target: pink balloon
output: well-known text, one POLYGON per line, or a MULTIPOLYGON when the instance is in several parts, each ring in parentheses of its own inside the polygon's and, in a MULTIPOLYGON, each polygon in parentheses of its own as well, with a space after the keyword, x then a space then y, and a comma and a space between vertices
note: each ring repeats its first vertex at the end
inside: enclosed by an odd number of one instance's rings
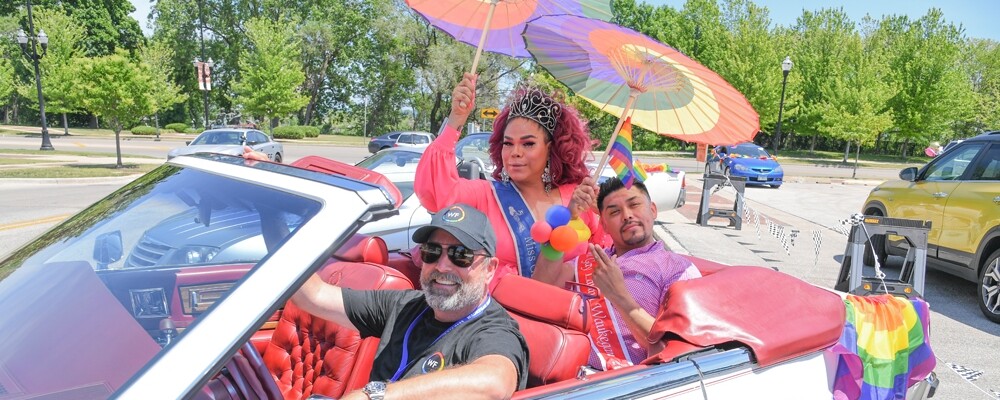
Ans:
POLYGON ((552 231, 552 229, 550 225, 544 221, 536 221, 532 226, 530 230, 530 234, 532 238, 539 243, 543 243, 548 242, 552 231))

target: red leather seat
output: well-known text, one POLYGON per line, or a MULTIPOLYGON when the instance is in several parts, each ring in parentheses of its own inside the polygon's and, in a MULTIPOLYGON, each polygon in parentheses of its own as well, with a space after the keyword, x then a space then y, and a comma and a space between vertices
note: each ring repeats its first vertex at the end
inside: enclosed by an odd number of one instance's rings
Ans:
POLYGON ((510 274, 501 278, 492 295, 518 323, 529 348, 529 368, 528 387, 538 386, 575 378, 580 366, 586 364, 590 353, 590 342, 587 333, 591 327, 591 318, 585 311, 585 301, 579 294, 517 275, 510 274))
MULTIPOLYGON (((263 354, 264 362, 274 378, 285 399, 297 399, 316 394, 337 398, 348 392, 362 387, 368 382, 370 371, 379 342, 378 338, 361 339, 357 332, 310 315, 288 301, 271 339, 263 354)), ((384 241, 380 238, 369 238, 361 237, 344 246, 334 257, 337 261, 324 267, 319 273, 325 281, 343 287, 362 290, 387 289, 411 289, 412 285, 408 278, 396 271, 383 265, 388 258, 384 241)))

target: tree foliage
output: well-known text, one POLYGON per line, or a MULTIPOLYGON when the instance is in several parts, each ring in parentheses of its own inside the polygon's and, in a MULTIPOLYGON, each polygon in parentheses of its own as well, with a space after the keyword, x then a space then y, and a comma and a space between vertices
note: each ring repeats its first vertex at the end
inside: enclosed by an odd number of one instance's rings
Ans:
POLYGON ((145 71, 149 74, 151 89, 150 93, 151 111, 155 113, 187 100, 188 95, 181 92, 182 88, 173 81, 174 69, 171 63, 173 57, 172 50, 163 42, 152 42, 140 50, 140 60, 145 71))
POLYGON ((236 97, 233 101, 249 114, 273 118, 277 118, 295 112, 307 104, 308 98, 300 93, 301 86, 305 79, 300 58, 301 53, 300 40, 293 31, 294 24, 288 21, 274 21, 260 17, 247 22, 247 34, 251 42, 251 46, 240 62, 240 78, 233 86, 236 97))
POLYGON ((78 101, 83 108, 100 117, 109 123, 116 136, 117 166, 121 169, 120 133, 125 126, 132 126, 143 117, 150 114, 153 109, 152 100, 150 94, 153 88, 152 80, 147 69, 141 64, 131 60, 120 50, 118 53, 108 56, 78 59, 78 101))
MULTIPOLYGON (((49 43, 43 57, 39 58, 39 67, 45 104, 47 112, 58 113, 75 112, 79 106, 73 102, 76 81, 74 59, 82 54, 81 43, 85 34, 85 28, 58 7, 33 9, 35 28, 40 31, 44 30, 49 38, 49 43)), ((37 108, 37 89, 33 80, 20 85, 17 90, 31 107, 37 108)), ((25 64, 25 68, 33 68, 29 59, 21 58, 25 64)))

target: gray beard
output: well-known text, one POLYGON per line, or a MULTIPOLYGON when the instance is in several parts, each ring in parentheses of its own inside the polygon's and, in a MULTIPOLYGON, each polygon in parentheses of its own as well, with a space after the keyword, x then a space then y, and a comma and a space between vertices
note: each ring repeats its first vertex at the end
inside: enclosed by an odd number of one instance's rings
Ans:
POLYGON ((431 308, 442 311, 456 311, 461 310, 478 305, 484 296, 486 288, 483 282, 464 282, 457 275, 445 273, 433 273, 425 279, 421 279, 422 291, 426 301, 431 308), (437 276, 457 283, 458 287, 457 291, 453 294, 449 295, 442 293, 436 293, 432 287, 432 282, 437 276))

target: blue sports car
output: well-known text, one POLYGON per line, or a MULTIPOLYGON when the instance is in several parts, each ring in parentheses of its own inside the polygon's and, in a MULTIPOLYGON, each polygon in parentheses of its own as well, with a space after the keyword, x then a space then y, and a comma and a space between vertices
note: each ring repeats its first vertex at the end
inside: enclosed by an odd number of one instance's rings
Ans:
POLYGON ((777 189, 783 182, 783 170, 775 158, 768 153, 764 148, 753 143, 747 142, 734 145, 728 145, 718 146, 714 148, 708 158, 705 173, 721 173, 729 176, 746 177, 746 185, 768 185, 777 189))

